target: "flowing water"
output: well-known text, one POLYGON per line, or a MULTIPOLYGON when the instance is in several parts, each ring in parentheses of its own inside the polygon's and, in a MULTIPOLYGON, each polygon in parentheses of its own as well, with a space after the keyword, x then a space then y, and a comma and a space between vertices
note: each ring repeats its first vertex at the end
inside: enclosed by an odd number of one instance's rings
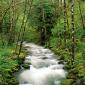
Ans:
POLYGON ((26 48, 31 54, 27 56, 24 62, 25 63, 31 63, 30 67, 31 68, 26 70, 24 69, 23 68, 22 72, 20 72, 18 79, 19 79, 19 83, 21 83, 18 85, 60 85, 60 80, 64 78, 65 78, 66 74, 67 73, 63 70, 63 66, 62 64, 58 64, 59 61, 56 59, 55 58, 54 52, 53 54, 50 50, 40 46, 36 45, 32 43, 24 43, 24 47, 26 47, 26 48))

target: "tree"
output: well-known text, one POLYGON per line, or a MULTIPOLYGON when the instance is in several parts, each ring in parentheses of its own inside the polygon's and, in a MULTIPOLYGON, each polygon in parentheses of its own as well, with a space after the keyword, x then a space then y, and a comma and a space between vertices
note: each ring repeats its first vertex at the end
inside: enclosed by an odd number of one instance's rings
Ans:
MULTIPOLYGON (((2 31, 2 21, 1 23, 2 19, 2 13, 3 15, 2 10, 2 4, 0 4, 0 34, 2 31)), ((1 2, 1 1, 0 0, 0 2, 1 2)))
POLYGON ((64 44, 66 47, 66 27, 67 23, 66 18, 67 14, 66 9, 66 0, 63 0, 64 4, 63 7, 64 5, 64 44))
MULTIPOLYGON (((19 56, 21 52, 23 43, 24 42, 24 38, 26 27, 28 20, 28 18, 30 14, 31 9, 33 2, 33 0, 25 0, 24 15, 22 21, 22 22, 19 35, 18 34, 18 38, 15 51, 16 52, 19 39, 20 39, 19 51, 18 56, 18 62, 19 60, 19 56), (27 11, 27 7, 29 10, 27 11), (27 16, 26 15, 27 12, 27 16), (20 38, 21 36, 21 40, 20 38)), ((20 64, 19 61, 18 63, 20 64)))
POLYGON ((75 37, 74 33, 75 35, 74 23, 74 0, 72 0, 71 3, 71 14, 72 24, 71 22, 72 26, 72 66, 74 64, 75 52, 75 37))
POLYGON ((53 28, 53 26, 56 21, 56 16, 54 12, 55 12, 54 6, 49 2, 47 1, 49 0, 42 0, 44 1, 39 1, 35 2, 33 7, 31 13, 29 20, 29 21, 33 26, 37 28, 37 29, 40 33, 41 37, 40 42, 43 46, 48 40, 49 42, 49 39, 51 35, 51 28, 53 28))
POLYGON ((15 8, 16 10, 15 4, 15 0, 12 0, 11 4, 10 13, 11 11, 10 16, 10 24, 9 37, 8 44, 10 44, 14 42, 15 38, 15 23, 16 17, 16 13, 15 8))
POLYGON ((79 0, 78 1, 79 11, 80 13, 82 24, 84 31, 85 29, 85 27, 83 17, 81 8, 81 4, 79 0))

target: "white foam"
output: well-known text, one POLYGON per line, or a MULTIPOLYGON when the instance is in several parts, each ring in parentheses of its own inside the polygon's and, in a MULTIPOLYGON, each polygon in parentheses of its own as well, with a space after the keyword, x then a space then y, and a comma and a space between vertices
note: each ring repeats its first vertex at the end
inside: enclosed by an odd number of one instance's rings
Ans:
POLYGON ((38 46, 32 43, 24 43, 25 48, 26 47, 28 46, 28 48, 27 48, 31 53, 31 55, 26 57, 25 62, 26 63, 30 62, 32 65, 30 65, 30 69, 28 70, 24 70, 21 74, 20 72, 19 79, 20 85, 60 85, 60 83, 59 83, 62 78, 65 78, 66 74, 67 73, 63 70, 63 66, 65 65, 61 65, 57 63, 60 62, 56 59, 53 59, 54 54, 48 49, 46 49, 40 46, 38 46), (44 59, 45 58, 47 59, 44 59))

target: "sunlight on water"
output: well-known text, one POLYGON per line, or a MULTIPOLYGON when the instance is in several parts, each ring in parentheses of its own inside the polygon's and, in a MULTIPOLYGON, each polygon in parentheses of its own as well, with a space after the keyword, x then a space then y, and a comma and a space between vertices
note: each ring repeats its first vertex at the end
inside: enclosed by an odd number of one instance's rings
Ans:
POLYGON ((25 70, 20 73, 19 76, 19 81, 20 85, 60 85, 60 80, 64 78, 65 78, 66 74, 67 73, 63 70, 63 66, 62 64, 58 64, 59 61, 57 60, 53 57, 55 55, 48 49, 46 49, 40 46, 34 45, 36 44, 29 43, 25 43, 24 46, 29 48, 26 49, 32 53, 30 56, 27 56, 24 62, 25 63, 31 62, 29 63, 31 63, 30 68, 29 70, 25 70))

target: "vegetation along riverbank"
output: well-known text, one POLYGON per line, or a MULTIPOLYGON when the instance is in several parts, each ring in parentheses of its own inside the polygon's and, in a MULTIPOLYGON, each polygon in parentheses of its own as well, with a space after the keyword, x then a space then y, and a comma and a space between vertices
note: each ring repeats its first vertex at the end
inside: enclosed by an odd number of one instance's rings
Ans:
MULTIPOLYGON (((58 55, 58 59, 60 60, 59 64, 60 63, 66 64, 65 65, 64 69, 67 70, 68 73, 67 78, 61 81, 61 85, 85 85, 85 0, 0 0, 0 85, 18 85, 18 82, 14 76, 14 73, 18 71, 20 68, 20 66, 23 62, 27 52, 23 47, 23 42, 25 41, 29 43, 31 42, 50 49, 57 55, 58 55)), ((28 68, 27 64, 23 66, 26 68, 28 68)))

